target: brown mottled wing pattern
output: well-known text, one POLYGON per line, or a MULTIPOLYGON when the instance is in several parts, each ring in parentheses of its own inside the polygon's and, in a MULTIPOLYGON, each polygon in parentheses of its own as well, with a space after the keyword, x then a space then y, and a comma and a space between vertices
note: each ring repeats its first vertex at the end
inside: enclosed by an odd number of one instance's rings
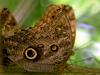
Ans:
MULTIPOLYGON (((7 8, 2 8, 0 9, 0 67, 2 64, 8 63, 8 62, 6 62, 7 61, 9 60, 7 59, 7 53, 6 52, 4 53, 3 43, 2 42, 3 42, 3 39, 9 37, 9 36, 13 36, 14 35, 14 33, 16 33, 20 31, 19 25, 17 24, 17 22, 16 22, 15 18, 13 16, 11 13, 7 8), (2 62, 5 61, 5 63, 2 62), (5 60, 6 58, 7 60, 5 60), (4 54, 3 53, 4 53, 4 54), (6 55, 5 55, 6 54, 6 55)), ((0 69, 1 69, 1 66, 0 69)), ((1 73, 1 70, 0 70, 1 73)))
POLYGON ((21 31, 20 30, 19 26, 16 21, 15 19, 7 8, 4 8, 0 9, 1 10, 0 13, 0 35, 2 35, 4 37, 8 37, 14 35, 14 33, 21 31))
POLYGON ((70 6, 60 5, 55 5, 51 4, 53 5, 49 5, 46 11, 41 20, 37 23, 35 28, 31 28, 27 30, 24 30, 16 34, 15 35, 8 38, 5 38, 3 42, 3 47, 6 53, 7 51, 8 55, 9 53, 8 58, 11 60, 19 66, 25 70, 33 72, 53 72, 57 71, 58 68, 59 70, 59 66, 65 63, 69 58, 73 52, 72 50, 73 42, 75 35, 75 31, 74 27, 75 23, 73 23, 75 18, 72 16, 73 14, 74 13, 70 14, 72 8, 70 6), (73 25, 73 29, 72 27, 73 25), (72 17, 74 18, 71 18, 72 17))
POLYGON ((72 34, 71 32, 72 40, 72 48, 73 46, 75 41, 76 31, 76 21, 74 11, 72 8, 73 7, 67 6, 66 9, 66 14, 64 15, 68 16, 69 25, 71 29, 72 34))

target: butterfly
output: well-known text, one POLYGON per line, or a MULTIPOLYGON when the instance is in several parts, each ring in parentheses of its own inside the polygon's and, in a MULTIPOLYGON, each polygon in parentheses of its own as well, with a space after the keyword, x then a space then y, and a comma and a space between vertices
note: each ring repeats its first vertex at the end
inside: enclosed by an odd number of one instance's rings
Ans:
MULTIPOLYGON (((7 8, 3 8, 0 12, 0 30, 1 42, 0 40, 1 46, 1 50, 3 54, 4 57, 8 59, 14 63, 19 67, 29 72, 41 72, 56 73, 66 71, 64 72, 69 72, 74 71, 72 72, 77 72, 81 71, 80 67, 75 69, 75 67, 72 67, 67 64, 66 63, 66 62, 74 52, 73 53, 73 48, 75 40, 76 30, 76 21, 74 12, 72 7, 68 5, 62 5, 64 4, 58 5, 52 4, 48 6, 44 14, 40 20, 36 23, 35 27, 32 27, 28 29, 21 29, 12 15, 7 8)), ((82 69, 84 73, 87 69, 82 69)), ((6 59, 4 59, 3 58, 4 64, 6 59)), ((98 72, 98 70, 95 71, 98 72)), ((90 70, 89 72, 91 72, 90 70)))

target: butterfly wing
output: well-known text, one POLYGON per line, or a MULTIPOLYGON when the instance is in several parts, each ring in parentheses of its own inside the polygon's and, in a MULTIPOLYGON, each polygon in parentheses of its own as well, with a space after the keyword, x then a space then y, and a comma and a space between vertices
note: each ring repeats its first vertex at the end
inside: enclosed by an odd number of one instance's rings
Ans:
POLYGON ((65 5, 50 5, 47 9, 42 19, 37 23, 35 28, 33 28, 26 30, 20 32, 9 38, 5 38, 3 42, 4 44, 4 48, 7 48, 5 49, 9 54, 9 59, 16 63, 19 66, 25 70, 35 72, 55 72, 61 64, 66 63, 66 62, 69 58, 73 52, 72 49, 73 41, 72 43, 73 38, 72 33, 72 28, 71 28, 68 15, 65 13, 69 10, 67 10, 65 5))
POLYGON ((20 28, 15 19, 8 9, 6 8, 2 8, 0 12, 0 35, 2 35, 4 37, 8 37, 14 35, 14 33, 21 31, 20 30, 20 28))
POLYGON ((75 41, 76 29, 76 21, 74 12, 73 8, 68 5, 66 8, 66 10, 65 14, 68 18, 68 20, 70 24, 69 25, 71 29, 71 31, 72 33, 71 32, 72 36, 71 34, 72 38, 72 48, 73 46, 75 41))

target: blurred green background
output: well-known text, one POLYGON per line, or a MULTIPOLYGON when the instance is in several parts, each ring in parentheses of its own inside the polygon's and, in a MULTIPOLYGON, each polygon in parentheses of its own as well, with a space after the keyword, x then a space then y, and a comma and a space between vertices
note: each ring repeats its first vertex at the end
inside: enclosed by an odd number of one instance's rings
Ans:
POLYGON ((9 8, 22 28, 27 28, 31 26, 33 27, 38 20, 40 19, 46 8, 49 4, 68 4, 73 7, 76 17, 77 21, 76 38, 74 49, 74 54, 67 63, 75 65, 79 65, 80 66, 100 68, 100 0, 0 0, 0 9, 1 7, 5 7, 9 8))

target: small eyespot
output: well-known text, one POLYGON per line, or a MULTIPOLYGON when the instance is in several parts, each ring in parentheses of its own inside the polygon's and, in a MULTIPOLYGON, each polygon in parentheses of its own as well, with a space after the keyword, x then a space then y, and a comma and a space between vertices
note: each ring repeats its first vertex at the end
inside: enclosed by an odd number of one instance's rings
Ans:
POLYGON ((3 54, 8 55, 10 55, 7 50, 7 48, 4 48, 3 50, 3 54))
POLYGON ((52 16, 53 20, 55 16, 52 16))
POLYGON ((7 8, 4 8, 4 10, 7 10, 7 8))
POLYGON ((51 45, 50 47, 52 51, 58 51, 58 46, 54 44, 55 45, 51 45))
POLYGON ((26 49, 25 53, 25 57, 30 60, 32 60, 36 58, 37 56, 38 55, 36 50, 32 48, 27 48, 29 49, 26 49))
POLYGON ((32 29, 32 27, 29 27, 29 29, 32 29))
POLYGON ((55 10, 58 11, 60 11, 60 9, 55 10))

